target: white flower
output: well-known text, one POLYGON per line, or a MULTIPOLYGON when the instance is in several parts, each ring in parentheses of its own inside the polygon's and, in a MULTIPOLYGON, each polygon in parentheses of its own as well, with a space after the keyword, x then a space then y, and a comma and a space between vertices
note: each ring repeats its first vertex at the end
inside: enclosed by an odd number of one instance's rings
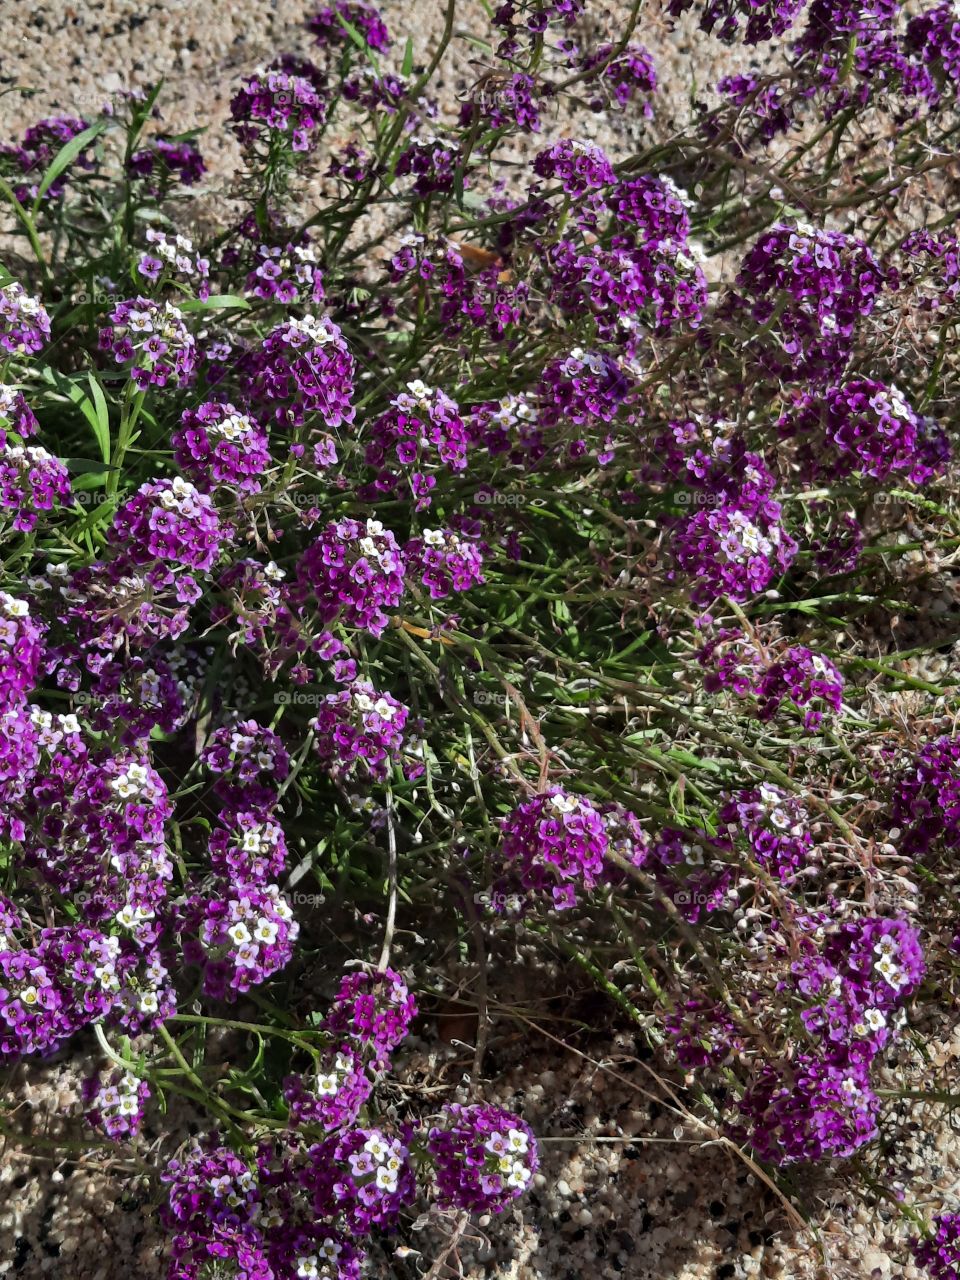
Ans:
POLYGON ((253 935, 257 942, 267 945, 272 944, 276 939, 278 932, 278 926, 272 921, 265 918, 258 919, 253 935))
POLYGON ((521 1153, 525 1153, 528 1149, 528 1137, 523 1131, 515 1128, 508 1129, 507 1139, 510 1150, 521 1153))
POLYGON ((388 1149, 379 1135, 373 1134, 368 1138, 364 1144, 363 1150, 371 1154, 379 1163, 388 1153, 388 1149))

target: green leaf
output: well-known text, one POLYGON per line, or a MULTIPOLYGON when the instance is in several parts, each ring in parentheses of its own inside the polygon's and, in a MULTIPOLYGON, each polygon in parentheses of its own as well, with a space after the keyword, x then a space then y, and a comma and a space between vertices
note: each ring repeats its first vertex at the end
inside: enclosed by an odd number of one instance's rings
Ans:
POLYGON ((92 373, 88 377, 88 381, 91 391, 95 408, 95 415, 93 419, 87 418, 91 421, 103 461, 109 463, 110 455, 110 423, 109 408, 103 391, 99 383, 92 373))
POLYGON ((408 36, 405 47, 401 70, 401 74, 405 79, 409 77, 413 68, 413 46, 412 37, 408 36))
POLYGON ((72 488, 89 488, 96 487, 97 482, 93 477, 99 477, 101 482, 106 473, 101 462, 91 459, 79 457, 68 457, 61 459, 71 475, 79 478, 75 481, 71 480, 72 488))
POLYGON ((97 441, 103 461, 108 461, 110 456, 109 421, 109 413, 102 419, 100 403, 106 411, 106 402, 102 390, 90 374, 89 379, 92 390, 95 385, 99 393, 99 400, 95 392, 92 400, 87 396, 77 382, 67 378, 49 366, 42 366, 41 377, 80 409, 90 426, 97 441))
POLYGON ((99 121, 73 138, 60 149, 47 169, 40 183, 31 208, 31 214, 36 213, 46 192, 55 181, 76 158, 83 149, 106 129, 108 121, 99 121))
POLYGON ((206 299, 187 299, 176 303, 181 311, 196 311, 234 308, 235 309, 250 310, 250 303, 238 295, 212 295, 206 299))
POLYGON ((379 65, 375 56, 364 38, 353 24, 348 21, 341 13, 337 11, 336 16, 352 41, 364 55, 379 77, 380 73, 379 65))
POLYGON ((150 117, 164 83, 162 77, 151 89, 145 99, 136 106, 132 119, 126 142, 126 157, 130 156, 136 147, 144 127, 150 117))

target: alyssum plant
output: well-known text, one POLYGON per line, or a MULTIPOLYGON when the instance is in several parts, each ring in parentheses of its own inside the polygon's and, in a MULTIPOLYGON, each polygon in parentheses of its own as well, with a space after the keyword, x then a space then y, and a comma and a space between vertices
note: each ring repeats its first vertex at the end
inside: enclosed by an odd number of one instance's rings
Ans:
MULTIPOLYGON (((178 1094, 205 1110, 208 1138, 159 1142, 173 1277, 356 1277, 371 1233, 407 1230, 423 1202, 452 1215, 500 1210, 527 1189, 539 1165, 529 1125, 476 1094, 379 1102, 416 1010, 407 984, 430 965, 403 926, 433 912, 433 930, 480 929, 495 947, 530 936, 589 972, 685 1075, 692 1106, 774 1180, 791 1163, 849 1160, 871 1195, 905 1196, 885 1180, 895 1076, 950 1007, 957 984, 960 757, 951 685, 929 678, 929 654, 950 640, 923 609, 930 576, 960 543, 949 487, 957 392, 960 250, 955 234, 960 23, 948 3, 907 18, 891 0, 705 4, 701 24, 727 40, 781 38, 767 75, 731 77, 676 130, 657 125, 657 72, 631 21, 606 38, 580 0, 511 0, 493 14, 485 72, 446 126, 429 94, 455 30, 452 0, 436 55, 421 69, 367 3, 343 0, 311 17, 303 46, 241 83, 231 107, 245 166, 211 229, 200 137, 162 134, 156 93, 130 98, 95 120, 44 119, 0 153, 9 260, 0 289, 0 509, 5 571, 0 599, 0 1054, 28 1065, 69 1047, 102 1065, 85 1086, 88 1123, 135 1151, 143 1115, 178 1094), (618 157, 589 142, 540 136, 560 105, 573 120, 615 107, 646 144, 618 157), (330 984, 350 952, 333 942, 327 912, 299 911, 305 887, 366 922, 360 968, 330 984), (223 1070, 223 1036, 250 1049, 243 1067, 223 1070), (521 134, 530 163, 504 159, 521 134)), ((905 1202, 918 1225, 915 1254, 935 1278, 960 1275, 960 1217, 945 1212, 931 1225, 905 1202)))

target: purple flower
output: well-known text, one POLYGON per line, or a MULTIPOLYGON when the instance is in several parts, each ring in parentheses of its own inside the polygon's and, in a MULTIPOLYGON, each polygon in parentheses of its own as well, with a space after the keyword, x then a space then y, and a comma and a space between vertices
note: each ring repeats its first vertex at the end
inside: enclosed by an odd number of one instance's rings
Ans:
POLYGON ((800 383, 806 380, 821 382, 838 376, 850 356, 858 322, 871 313, 884 286, 895 282, 864 243, 851 235, 799 225, 778 224, 759 238, 743 259, 736 288, 721 306, 721 315, 756 328, 754 335, 745 335, 745 354, 753 356, 760 367, 783 380, 800 383))
POLYGON ((534 172, 540 177, 559 180, 564 192, 572 196, 582 195, 591 190, 597 190, 615 182, 616 176, 609 159, 599 146, 588 142, 564 139, 537 154, 533 163, 534 172))
POLYGON ((446 1106, 437 1121, 427 1132, 427 1151, 432 1162, 438 1200, 440 1206, 473 1212, 500 1212, 528 1188, 539 1162, 536 1141, 530 1128, 521 1118, 498 1107, 481 1104, 466 1106, 454 1103, 446 1106))
POLYGON ((213 566, 230 532, 222 526, 211 499, 182 478, 178 477, 171 481, 164 480, 145 483, 116 513, 109 540, 116 546, 125 548, 133 563, 148 564, 155 560, 206 571, 213 566))
POLYGON ((383 781, 389 774, 390 767, 402 756, 409 709, 388 693, 380 693, 369 682, 356 681, 343 690, 327 694, 310 726, 314 733, 316 751, 326 770, 338 781, 359 776, 383 781))
POLYGON ((251 146, 272 135, 281 135, 289 139, 293 152, 306 152, 313 149, 315 133, 323 122, 326 106, 313 84, 305 77, 282 70, 273 69, 251 76, 230 102, 234 130, 242 145, 251 146))
POLYGON ((18 282, 13 281, 0 288, 0 348, 13 355, 28 355, 41 351, 49 340, 51 331, 49 315, 41 302, 27 292, 18 282))
POLYGON ((194 143, 187 141, 175 141, 159 135, 131 156, 129 165, 131 173, 141 178, 151 178, 156 173, 162 184, 175 177, 185 186, 195 185, 207 170, 199 150, 194 143))
POLYGON ((327 317, 320 319, 308 314, 301 318, 285 321, 267 335, 260 348, 249 354, 243 366, 248 394, 265 405, 280 425, 290 427, 301 425, 307 416, 316 415, 329 431, 353 420, 354 362, 338 327, 327 317))
POLYGON ((191 383, 197 361, 197 354, 194 338, 187 328, 181 310, 170 301, 162 302, 140 296, 119 303, 110 316, 111 327, 100 330, 100 350, 111 352, 117 364, 134 363, 130 376, 141 390, 151 386, 184 385, 191 383))
POLYGON ((175 460, 186 476, 205 492, 221 486, 235 488, 238 493, 255 493, 261 491, 260 477, 271 464, 267 435, 255 420, 229 403, 206 402, 195 409, 185 409, 181 418, 181 427, 173 432, 171 439, 175 460))
POLYGON ((387 52, 390 42, 388 31, 378 10, 363 0, 336 0, 335 5, 322 8, 308 20, 306 28, 315 35, 317 45, 352 48, 350 37, 342 19, 353 26, 369 48, 376 52, 387 52))
POLYGON ((375 519, 368 519, 365 524, 350 518, 328 524, 320 537, 305 552, 297 564, 297 582, 289 597, 302 610, 308 609, 312 603, 324 627, 339 619, 346 625, 361 628, 376 636, 381 635, 389 622, 386 610, 395 609, 403 596, 405 566, 403 557, 394 535, 375 519))

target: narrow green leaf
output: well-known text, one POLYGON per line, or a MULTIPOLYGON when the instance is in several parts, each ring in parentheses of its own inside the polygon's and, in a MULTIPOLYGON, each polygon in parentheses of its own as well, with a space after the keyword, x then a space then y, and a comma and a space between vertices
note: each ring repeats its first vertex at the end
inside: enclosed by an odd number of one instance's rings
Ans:
POLYGON ((47 169, 40 183, 31 208, 31 214, 36 213, 48 189, 87 145, 106 129, 108 121, 99 121, 73 138, 60 149, 47 169))
POLYGON ((238 295, 228 295, 212 295, 206 299, 184 299, 176 304, 181 311, 196 311, 234 308, 235 309, 250 310, 250 303, 238 295))
POLYGON ((102 389, 99 383, 91 372, 88 378, 95 408, 95 419, 91 421, 103 461, 108 463, 110 456, 110 425, 109 408, 102 389))
POLYGON ((355 26, 346 19, 341 13, 337 11, 336 15, 340 23, 352 41, 364 55, 374 69, 377 75, 380 76, 380 69, 376 58, 366 41, 355 26))

